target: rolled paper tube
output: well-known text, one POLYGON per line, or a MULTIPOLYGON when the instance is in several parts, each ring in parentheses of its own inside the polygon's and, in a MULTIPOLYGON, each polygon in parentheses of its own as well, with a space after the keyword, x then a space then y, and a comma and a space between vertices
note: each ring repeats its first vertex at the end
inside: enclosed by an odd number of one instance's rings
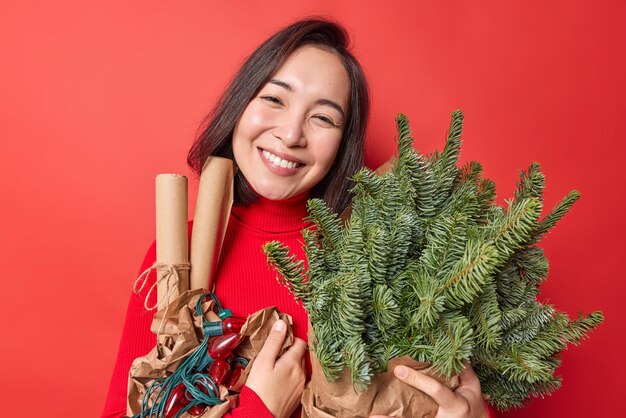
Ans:
POLYGON ((214 271, 217 264, 233 201, 233 184, 235 168, 232 160, 219 157, 208 157, 204 165, 200 179, 192 232, 190 260, 191 267, 190 278, 190 290, 205 289, 211 291, 214 271))
MULTIPOLYGON (((177 174, 159 174, 156 178, 156 241, 157 249, 156 260, 158 264, 177 265, 189 263, 188 250, 188 218, 187 177, 177 174)), ((157 273, 158 282, 157 286, 158 308, 167 305, 170 301, 189 288, 188 270, 178 269, 179 283, 175 283, 171 276, 167 279, 168 272, 164 269, 158 268, 157 273)))

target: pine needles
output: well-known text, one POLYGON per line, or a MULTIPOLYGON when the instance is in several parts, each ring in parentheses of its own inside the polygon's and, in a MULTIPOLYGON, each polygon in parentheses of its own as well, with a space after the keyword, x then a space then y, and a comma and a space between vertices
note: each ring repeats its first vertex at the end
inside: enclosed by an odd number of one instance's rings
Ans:
POLYGON ((308 269, 280 242, 268 242, 264 247, 269 262, 280 273, 279 277, 308 311, 315 337, 311 344, 329 382, 344 368, 349 367, 355 391, 363 391, 376 373, 385 371, 390 358, 408 355, 420 361, 430 361, 437 372, 450 376, 461 371, 466 361, 471 361, 492 404, 502 410, 520 405, 531 396, 542 396, 558 389, 561 380, 553 375, 559 363, 558 354, 568 344, 576 344, 604 320, 600 311, 572 321, 563 313, 536 300, 540 285, 547 275, 548 264, 541 249, 535 245, 568 211, 580 195, 573 190, 544 218, 540 219, 545 180, 538 163, 532 163, 527 171, 521 172, 515 195, 504 207, 494 205, 495 185, 491 180, 481 178, 482 166, 476 161, 457 168, 460 153, 463 114, 455 110, 443 152, 425 156, 415 151, 407 118, 403 115, 397 116, 398 154, 391 170, 380 176, 365 168, 355 174, 351 217, 344 223, 319 199, 309 200, 308 207, 313 227, 303 231, 308 269))

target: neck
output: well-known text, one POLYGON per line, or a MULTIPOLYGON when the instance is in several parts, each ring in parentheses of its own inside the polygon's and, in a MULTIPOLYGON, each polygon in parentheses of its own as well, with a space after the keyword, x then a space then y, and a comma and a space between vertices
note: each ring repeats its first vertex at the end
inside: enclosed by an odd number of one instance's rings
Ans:
POLYGON ((303 219, 307 217, 306 203, 308 198, 308 192, 303 194, 283 200, 271 200, 260 196, 253 202, 245 206, 237 204, 233 206, 232 215, 235 219, 251 228, 266 232, 277 233, 296 231, 300 230, 307 224, 303 219))

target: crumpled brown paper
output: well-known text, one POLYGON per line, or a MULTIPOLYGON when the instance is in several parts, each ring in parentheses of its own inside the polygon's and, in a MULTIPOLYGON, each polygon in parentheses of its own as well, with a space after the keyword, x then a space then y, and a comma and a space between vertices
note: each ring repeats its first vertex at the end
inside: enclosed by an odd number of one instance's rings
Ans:
POLYGON ((290 315, 284 313, 280 313, 275 307, 269 307, 258 311, 248 317, 246 322, 240 332, 243 338, 236 350, 236 354, 249 360, 249 364, 242 373, 240 380, 233 387, 234 390, 239 390, 245 384, 248 375, 255 359, 272 329, 273 325, 278 319, 282 319, 287 325, 287 333, 279 355, 282 355, 293 343, 292 319, 290 315))
MULTIPOLYGON (((371 383, 366 390, 359 394, 354 392, 349 369, 344 369, 337 380, 330 383, 326 380, 316 355, 310 351, 312 370, 312 377, 305 387, 302 397, 302 418, 329 418, 333 417, 346 418, 367 418, 373 415, 384 415, 398 417, 425 418, 431 418, 436 415, 438 407, 434 400, 424 393, 402 382, 393 375, 394 366, 403 365, 417 370, 426 371, 430 364, 416 361, 407 356, 391 359, 388 366, 388 371, 374 376, 371 383)), ((441 382, 452 389, 459 385, 458 377, 454 377, 448 381, 443 378, 434 376, 441 382)), ((311 328, 309 328, 309 339, 314 338, 311 328)))
MULTIPOLYGON (((142 400, 147 388, 154 379, 171 375, 182 362, 186 358, 199 346, 203 338, 201 317, 195 314, 195 308, 199 298, 205 291, 201 289, 185 291, 165 309, 158 311, 155 315, 151 328, 157 335, 157 344, 147 355, 137 358, 132 364, 129 375, 127 415, 131 416, 140 413, 142 400)), ((292 318, 288 315, 280 312, 273 306, 256 312, 250 315, 241 330, 242 340, 234 355, 248 359, 249 363, 234 389, 237 391, 244 385, 253 362, 262 347, 276 320, 283 319, 287 325, 287 335, 281 353, 293 343, 292 318)), ((232 394, 224 387, 220 385, 220 399, 225 400, 223 404, 206 409, 201 418, 220 418, 232 407, 236 407, 238 402, 238 394, 232 394)), ((220 321, 219 317, 213 312, 214 304, 212 298, 205 298, 201 309, 208 321, 220 321)), ((185 418, 192 417, 187 412, 180 416, 185 418)))

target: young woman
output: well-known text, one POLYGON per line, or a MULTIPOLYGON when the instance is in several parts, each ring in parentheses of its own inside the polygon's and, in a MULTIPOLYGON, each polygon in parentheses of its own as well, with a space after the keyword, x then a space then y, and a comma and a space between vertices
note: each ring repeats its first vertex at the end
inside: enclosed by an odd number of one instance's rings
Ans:
MULTIPOLYGON (((306 19, 295 23, 277 32, 256 49, 244 63, 208 118, 206 127, 191 148, 187 160, 198 175, 207 156, 215 155, 234 159, 239 169, 235 179, 235 199, 216 275, 216 295, 235 315, 244 316, 271 305, 293 316, 295 342, 285 354, 277 356, 285 336, 285 325, 279 320, 255 362, 240 396, 240 405, 231 411, 231 417, 289 417, 296 411, 307 375, 306 348, 307 314, 285 287, 278 284, 260 249, 266 241, 277 239, 288 245, 300 258, 304 258, 300 242, 308 198, 321 197, 336 211, 342 211, 349 203, 350 176, 363 164, 364 138, 369 110, 368 88, 362 68, 348 50, 348 37, 342 27, 328 20, 306 19)), ((142 296, 132 294, 103 417, 119 417, 125 414, 127 380, 131 361, 151 350, 156 341, 150 330, 152 315, 144 310, 142 296)), ((433 397, 440 406, 437 417, 487 417, 479 382, 469 365, 461 377, 461 385, 453 392, 429 377, 407 368, 396 368, 395 373, 399 379, 433 397)), ((155 261, 154 243, 145 258, 141 272, 155 261)))

